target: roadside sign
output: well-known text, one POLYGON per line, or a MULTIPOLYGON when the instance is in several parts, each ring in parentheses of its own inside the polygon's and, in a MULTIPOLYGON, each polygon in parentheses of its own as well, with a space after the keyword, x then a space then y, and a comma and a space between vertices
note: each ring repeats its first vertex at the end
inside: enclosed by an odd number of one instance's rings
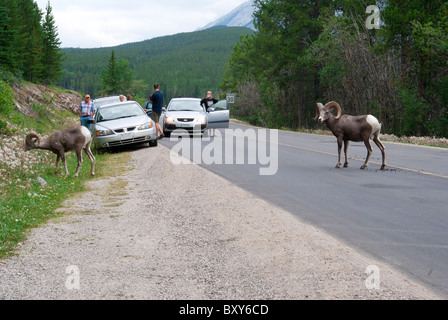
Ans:
POLYGON ((226 97, 227 103, 232 104, 236 103, 235 102, 235 94, 227 94, 226 97))

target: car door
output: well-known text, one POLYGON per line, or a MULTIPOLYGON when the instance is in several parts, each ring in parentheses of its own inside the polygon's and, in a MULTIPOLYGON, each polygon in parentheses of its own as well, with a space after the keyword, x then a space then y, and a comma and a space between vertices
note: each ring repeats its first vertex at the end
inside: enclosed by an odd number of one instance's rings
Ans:
POLYGON ((162 111, 159 121, 159 125, 160 125, 163 132, 164 129, 164 121, 166 113, 166 108, 164 107, 163 106, 162 111))
POLYGON ((215 110, 207 113, 208 119, 208 128, 212 129, 217 128, 229 128, 230 113, 229 106, 227 100, 220 100, 211 107, 215 110))

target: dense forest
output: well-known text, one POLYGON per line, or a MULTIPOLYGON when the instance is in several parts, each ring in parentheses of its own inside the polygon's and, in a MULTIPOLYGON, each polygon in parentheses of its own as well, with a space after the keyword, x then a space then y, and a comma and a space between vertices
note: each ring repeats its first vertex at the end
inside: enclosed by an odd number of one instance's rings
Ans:
POLYGON ((65 59, 63 65, 64 73, 58 84, 63 87, 98 96, 104 91, 101 85, 101 75, 108 66, 112 57, 120 64, 127 64, 132 71, 132 81, 126 90, 130 92, 118 92, 146 99, 152 91, 152 85, 156 82, 160 82, 161 90, 166 96, 166 103, 173 97, 183 96, 200 97, 204 95, 207 90, 218 91, 225 67, 235 45, 239 40, 240 36, 252 33, 249 28, 230 27, 232 28, 223 27, 207 30, 166 36, 140 42, 127 44, 109 48, 83 49, 62 49, 65 59))
POLYGON ((47 83, 51 83, 60 76, 61 72, 62 55, 60 51, 60 43, 50 3, 47 4, 45 14, 41 11, 36 3, 32 0, 0 0, 0 79, 3 81, 8 81, 19 78, 34 82, 47 83))
POLYGON ((448 137, 448 3, 444 0, 425 0, 415 1, 393 0, 372 1, 352 0, 293 1, 285 0, 255 0, 255 25, 258 30, 255 34, 242 37, 237 45, 227 66, 221 86, 222 91, 237 93, 237 101, 233 113, 256 124, 270 127, 311 128, 315 126, 314 119, 317 102, 339 101, 345 114, 373 114, 382 121, 384 132, 399 135, 420 135, 448 137))
POLYGON ((0 118, 0 134, 9 133, 8 123, 2 119, 12 115, 14 110, 14 97, 11 84, 22 80, 22 79, 33 82, 47 84, 53 83, 62 74, 62 57, 56 24, 49 1, 44 14, 33 0, 0 0, 0 118))
MULTIPOLYGON (((404 135, 448 137, 448 2, 441 0, 429 1, 381 0, 369 2, 362 0, 291 1, 287 0, 255 0, 254 24, 258 31, 236 27, 224 27, 157 38, 110 48, 85 49, 61 48, 50 2, 43 13, 33 0, 0 0, 0 101, 10 101, 11 92, 8 83, 20 79, 46 84, 52 84, 96 96, 118 90, 140 99, 146 99, 152 91, 153 82, 159 82, 168 102, 172 97, 183 96, 202 97, 207 90, 224 93, 231 92, 237 95, 232 115, 246 119, 255 124, 273 128, 314 128, 316 102, 338 101, 346 114, 374 114, 383 124, 383 132, 404 135), (126 83, 118 89, 108 88, 104 81, 113 65, 125 75, 126 83)), ((1 103, 0 113, 10 112, 12 107, 1 103)))

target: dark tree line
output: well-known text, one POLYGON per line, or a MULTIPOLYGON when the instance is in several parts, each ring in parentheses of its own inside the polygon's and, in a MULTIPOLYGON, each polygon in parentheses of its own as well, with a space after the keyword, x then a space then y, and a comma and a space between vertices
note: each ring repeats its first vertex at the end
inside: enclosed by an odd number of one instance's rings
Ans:
POLYGON ((153 91, 153 84, 158 81, 168 103, 171 98, 180 96, 201 97, 209 90, 218 93, 225 66, 240 35, 250 33, 250 29, 237 27, 212 29, 166 36, 135 43, 131 43, 109 48, 80 49, 70 48, 63 49, 65 60, 63 64, 64 73, 58 84, 66 88, 98 96, 104 93, 128 93, 146 100, 153 91), (117 86, 113 84, 108 73, 116 68, 119 73, 125 73, 126 81, 117 86))
POLYGON ((0 76, 5 79, 14 77, 18 78, 22 78, 28 81, 48 84, 54 82, 62 74, 62 54, 60 51, 60 42, 58 37, 57 28, 49 1, 46 7, 46 13, 42 12, 33 0, 0 0, 0 76))
POLYGON ((242 37, 233 52, 221 84, 221 90, 236 92, 238 99, 234 109, 236 114, 257 124, 272 127, 313 128, 316 102, 338 101, 346 114, 363 114, 370 113, 381 119, 386 133, 401 135, 422 135, 448 137, 448 2, 441 0, 425 0, 415 1, 393 0, 372 1, 354 0, 291 1, 287 0, 256 0, 255 24, 258 30, 254 35, 242 37), (379 10, 379 28, 372 28, 370 21, 374 12, 366 13, 368 5, 376 5, 379 10))

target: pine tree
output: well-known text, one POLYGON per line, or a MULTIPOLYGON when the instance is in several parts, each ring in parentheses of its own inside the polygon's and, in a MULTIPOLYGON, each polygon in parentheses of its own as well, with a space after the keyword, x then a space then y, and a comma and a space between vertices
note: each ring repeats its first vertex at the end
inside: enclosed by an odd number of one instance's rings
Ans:
POLYGON ((60 51, 60 47, 61 43, 58 37, 57 29, 52 11, 52 8, 49 1, 46 8, 46 14, 42 25, 43 29, 43 48, 42 63, 44 68, 42 71, 42 80, 47 83, 49 83, 58 78, 62 73, 62 59, 63 55, 60 51))
POLYGON ((25 79, 29 81, 37 81, 41 80, 43 67, 41 62, 42 60, 43 34, 41 22, 42 17, 42 13, 37 4, 32 0, 18 0, 17 6, 21 14, 20 18, 20 22, 18 26, 18 35, 16 43, 18 56, 18 67, 21 71, 25 79))
MULTIPOLYGON (((20 22, 18 4, 16 0, 1 0, 6 11, 7 21, 8 25, 8 29, 12 32, 6 36, 4 44, 6 44, 5 51, 9 49, 9 53, 11 54, 12 58, 11 64, 12 63, 10 71, 15 75, 19 74, 19 49, 18 51, 19 26, 20 22)), ((4 68, 9 69, 7 66, 3 66, 4 68)))
POLYGON ((14 30, 10 27, 11 20, 9 16, 5 0, 0 0, 0 68, 13 74, 15 70, 14 59, 15 58, 13 46, 14 34, 14 30))
POLYGON ((123 93, 127 91, 131 87, 133 78, 133 72, 128 61, 122 58, 117 61, 115 57, 115 53, 113 50, 109 61, 108 68, 102 70, 101 77, 101 88, 102 93, 109 94, 114 94, 123 93))
POLYGON ((108 68, 107 69, 103 69, 101 75, 101 84, 102 92, 106 94, 118 93, 118 83, 116 73, 116 65, 117 65, 114 51, 112 51, 110 59, 108 64, 108 68))

